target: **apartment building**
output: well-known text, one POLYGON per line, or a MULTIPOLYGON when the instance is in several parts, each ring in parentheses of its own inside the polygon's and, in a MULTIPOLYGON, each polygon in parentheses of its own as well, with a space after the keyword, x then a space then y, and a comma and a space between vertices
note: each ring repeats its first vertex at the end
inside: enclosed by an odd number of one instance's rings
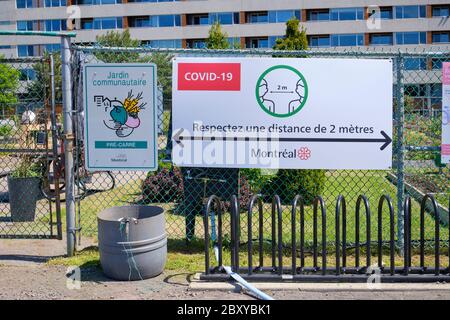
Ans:
MULTIPOLYGON (((96 36, 110 30, 121 30, 128 27, 132 35, 152 47, 169 47, 200 48, 204 47, 210 25, 219 20, 228 35, 231 44, 244 48, 271 48, 278 37, 283 36, 285 29, 285 22, 293 16, 297 17, 306 28, 310 47, 392 46, 407 47, 442 45, 450 42, 450 23, 448 19, 450 11, 450 0, 354 0, 348 1, 330 0, 151 0, 0 0, 0 29, 32 31, 56 31, 67 30, 67 18, 72 17, 80 17, 76 24, 77 34, 76 42, 95 42, 96 36)), ((40 55, 45 50, 58 50, 58 39, 19 37, 0 37, 0 52, 9 56, 27 56, 40 55)))
MULTIPOLYGON (((203 48, 211 25, 217 20, 221 23, 233 46, 244 48, 272 48, 277 38, 282 37, 285 31, 285 22, 295 15, 307 31, 309 46, 315 48, 346 47, 372 47, 382 49, 439 47, 446 46, 450 41, 450 1, 440 0, 231 0, 0 0, 0 29, 32 31, 63 31, 68 29, 68 18, 74 18, 77 35, 75 43, 94 43, 97 36, 111 30, 129 29, 132 37, 142 40, 145 46, 163 48, 203 48)), ((0 54, 10 57, 20 57, 39 56, 45 51, 59 50, 59 38, 0 36, 0 54)), ((418 58, 405 60, 405 68, 412 70, 426 70, 431 71, 440 69, 441 61, 418 58)), ((433 90, 441 90, 429 85, 428 79, 424 85, 413 90, 428 96, 428 105, 432 104, 433 90)), ((32 74, 25 73, 23 77, 32 77, 32 74)))

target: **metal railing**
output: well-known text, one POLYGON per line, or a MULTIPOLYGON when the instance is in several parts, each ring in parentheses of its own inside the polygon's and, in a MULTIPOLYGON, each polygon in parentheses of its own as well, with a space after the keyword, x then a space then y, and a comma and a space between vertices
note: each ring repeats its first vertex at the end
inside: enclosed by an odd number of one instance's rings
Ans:
POLYGON ((220 198, 214 195, 209 198, 204 210, 205 270, 200 279, 209 280, 226 280, 227 276, 223 269, 225 253, 230 253, 230 264, 233 271, 238 272, 247 280, 278 281, 282 280, 297 281, 352 281, 357 282, 366 281, 374 274, 378 275, 382 282, 430 282, 450 280, 450 253, 442 250, 440 220, 436 201, 432 195, 428 194, 420 202, 420 244, 418 253, 419 263, 412 264, 414 248, 411 242, 411 219, 412 209, 410 197, 406 197, 404 206, 405 228, 405 244, 402 249, 398 245, 395 229, 395 214, 392 201, 388 195, 382 195, 378 202, 377 215, 373 218, 367 196, 361 195, 357 198, 355 214, 355 242, 351 243, 347 238, 347 205, 344 196, 339 196, 336 202, 334 216, 335 228, 334 247, 330 245, 327 235, 327 214, 325 201, 319 196, 315 198, 312 208, 313 214, 313 238, 311 247, 305 246, 305 207, 301 196, 296 196, 291 204, 290 231, 291 239, 284 238, 282 226, 287 215, 283 217, 279 195, 274 195, 271 207, 271 231, 269 239, 264 238, 261 221, 264 214, 264 205, 261 197, 255 194, 249 202, 247 209, 247 243, 241 243, 241 229, 239 223, 242 214, 236 196, 231 196, 230 225, 231 241, 225 246, 223 235, 224 205, 220 198), (434 239, 425 239, 425 214, 431 214, 434 218, 434 239), (366 238, 363 244, 360 240, 360 210, 364 206, 366 221, 366 238), (258 237, 254 238, 252 218, 256 207, 259 217, 258 237), (388 238, 384 237, 383 209, 388 208, 388 238), (211 246, 218 248, 218 262, 212 264, 210 260, 211 246), (376 217, 376 239, 372 239, 372 225, 370 221, 376 217), (430 252, 425 249, 425 242, 432 242, 434 249, 430 252), (365 263, 361 264, 361 248, 365 247, 365 263), (427 213, 426 206, 427 200, 432 203, 432 211, 427 213), (350 266, 348 250, 354 251, 352 257, 353 262, 350 266), (256 253, 259 264, 253 265, 253 257, 256 253), (270 251, 263 246, 265 242, 270 242, 270 251), (313 255, 307 264, 305 254, 313 255), (377 263, 372 266, 371 261, 375 255, 377 263), (271 265, 265 264, 265 258, 271 261, 271 265), (389 263, 387 267, 384 262, 387 256, 389 263), (334 260, 334 265, 329 265, 330 258, 334 260), (254 243, 258 244, 255 253, 254 243), (290 258, 290 265, 285 264, 290 258), (211 222, 218 221, 217 226, 211 222), (321 255, 321 263, 317 260, 321 255), (245 265, 241 264, 245 258, 245 265))

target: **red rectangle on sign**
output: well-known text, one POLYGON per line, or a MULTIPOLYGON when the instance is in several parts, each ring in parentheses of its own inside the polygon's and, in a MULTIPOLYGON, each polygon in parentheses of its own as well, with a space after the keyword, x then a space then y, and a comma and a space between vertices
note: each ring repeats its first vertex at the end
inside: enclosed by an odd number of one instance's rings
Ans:
POLYGON ((178 90, 205 91, 240 91, 240 83, 241 73, 240 63, 178 63, 178 90))

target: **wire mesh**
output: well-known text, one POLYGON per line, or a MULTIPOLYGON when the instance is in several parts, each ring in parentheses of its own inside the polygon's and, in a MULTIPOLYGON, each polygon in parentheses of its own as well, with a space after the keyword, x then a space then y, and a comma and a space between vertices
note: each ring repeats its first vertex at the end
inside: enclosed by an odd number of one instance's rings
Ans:
MULTIPOLYGON (((290 203, 297 192, 311 198, 321 194, 331 218, 326 221, 328 239, 334 239, 335 226, 332 215, 338 195, 344 195, 347 201, 348 241, 350 246, 355 240, 355 209, 358 196, 364 194, 369 200, 371 208, 376 208, 380 197, 388 194, 393 201, 396 218, 396 236, 401 238, 402 212, 398 212, 398 204, 402 202, 406 194, 413 198, 412 240, 419 238, 418 216, 420 193, 433 193, 442 208, 442 220, 448 223, 449 181, 449 167, 438 164, 442 114, 441 63, 450 57, 444 52, 413 52, 409 53, 365 51, 339 51, 335 50, 290 52, 280 52, 269 50, 216 50, 154 49, 146 47, 128 47, 118 44, 117 47, 91 46, 73 46, 74 62, 73 67, 74 77, 78 80, 84 63, 121 62, 153 62, 157 64, 159 89, 158 102, 158 129, 159 169, 155 172, 99 172, 89 175, 89 183, 81 174, 76 180, 85 187, 77 202, 78 220, 82 235, 95 236, 97 231, 96 214, 107 207, 129 204, 156 204, 166 209, 167 231, 169 238, 178 239, 202 238, 204 232, 201 217, 205 201, 213 193, 226 200, 233 194, 238 195, 241 208, 241 239, 247 239, 247 223, 253 224, 256 231, 260 222, 257 214, 249 221, 245 209, 252 194, 262 194, 265 200, 263 219, 264 236, 270 241, 271 223, 271 197, 278 193, 282 199, 283 217, 283 242, 289 243, 291 236, 290 218, 290 203), (171 161, 171 87, 172 71, 171 60, 176 56, 203 57, 264 57, 283 56, 302 58, 340 58, 393 59, 394 91, 393 101, 394 113, 393 170, 287 170, 276 171, 253 169, 222 169, 175 167, 171 161), (313 186, 309 191, 293 187, 293 179, 313 179, 313 186), (397 191, 404 186, 404 196, 397 191)), ((312 206, 309 202, 306 207, 305 240, 306 246, 312 242, 312 206)), ((433 239, 433 218, 429 213, 426 217, 426 239, 433 239)), ((82 121, 82 99, 75 97, 78 119, 82 121)), ((82 165, 82 146, 79 138, 76 161, 82 165)), ((389 226, 387 217, 383 222, 384 237, 389 237, 389 226)), ((224 230, 229 230, 230 218, 224 215, 224 230)), ((448 232, 444 232, 443 245, 448 246, 448 232)), ((360 230, 365 230, 365 219, 360 218, 360 230)), ((75 91, 79 91, 83 84, 77 80, 75 91)), ((359 240, 364 243, 364 232, 359 240)), ((228 232, 224 237, 225 241, 230 236, 228 232)), ((375 223, 371 224, 375 233, 375 223)), ((331 241, 327 246, 335 245, 331 241)), ((383 213, 388 217, 388 210, 383 213)))
POLYGON ((53 159, 52 152, 51 97, 50 56, 40 58, 14 59, 0 58, 0 197, 0 238, 28 237, 37 238, 48 238, 59 237, 57 225, 60 215, 59 209, 48 195, 50 190, 50 185, 54 185, 55 181, 50 181, 53 159))

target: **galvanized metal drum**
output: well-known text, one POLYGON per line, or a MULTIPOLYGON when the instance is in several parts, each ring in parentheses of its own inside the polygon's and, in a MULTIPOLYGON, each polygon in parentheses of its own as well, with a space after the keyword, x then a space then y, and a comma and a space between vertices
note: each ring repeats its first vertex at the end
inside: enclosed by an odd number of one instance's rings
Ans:
POLYGON ((165 221, 163 208, 155 206, 124 206, 120 207, 113 207, 103 211, 98 214, 98 238, 99 244, 100 260, 104 273, 109 277, 118 280, 137 280, 149 278, 159 275, 163 271, 167 257, 167 236, 165 230, 165 221))

